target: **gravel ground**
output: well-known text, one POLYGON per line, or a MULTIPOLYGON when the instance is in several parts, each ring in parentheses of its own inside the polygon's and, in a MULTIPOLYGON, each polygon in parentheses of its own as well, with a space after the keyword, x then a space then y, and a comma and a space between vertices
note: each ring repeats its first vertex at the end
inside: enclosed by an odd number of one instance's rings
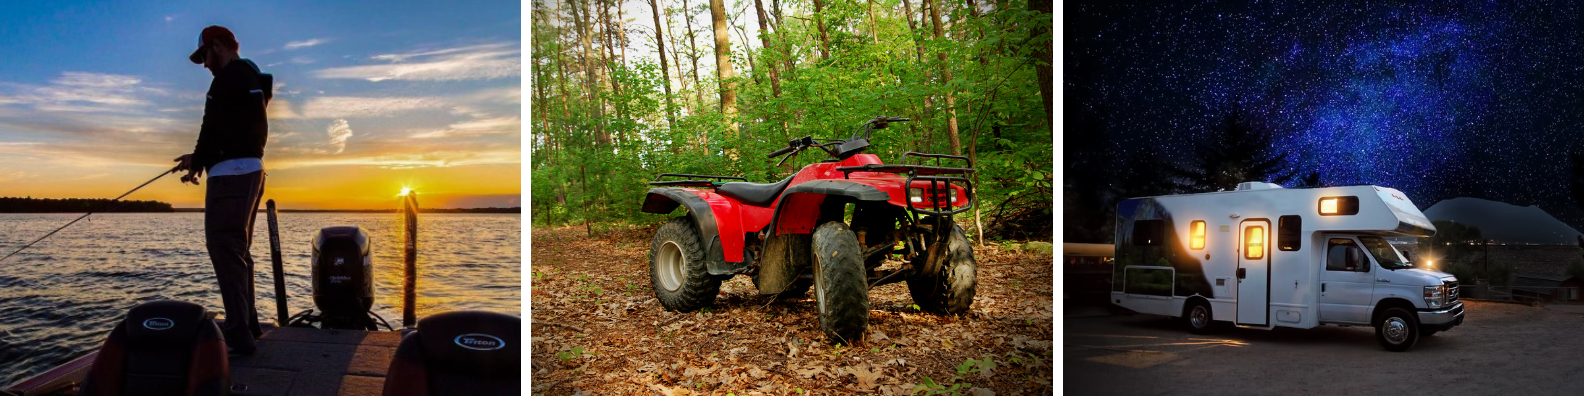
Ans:
POLYGON ((1373 328, 1325 326, 1305 330, 1281 328, 1271 331, 1232 328, 1206 336, 1193 335, 1174 319, 1150 315, 1068 317, 1063 319, 1063 389, 1070 394, 1266 394, 1271 393, 1376 394, 1394 391, 1417 394, 1578 394, 1584 387, 1584 314, 1521 305, 1467 301, 1464 325, 1421 339, 1412 350, 1402 353, 1387 352, 1376 343, 1373 328))

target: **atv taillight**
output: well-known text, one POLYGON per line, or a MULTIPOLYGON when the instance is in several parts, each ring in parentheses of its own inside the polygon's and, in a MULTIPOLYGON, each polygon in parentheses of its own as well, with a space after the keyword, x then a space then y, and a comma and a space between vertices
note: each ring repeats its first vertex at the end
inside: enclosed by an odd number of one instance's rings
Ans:
MULTIPOLYGON (((955 191, 949 188, 939 190, 931 189, 933 201, 946 201, 954 204, 957 200, 955 191)), ((910 202, 915 203, 924 203, 925 189, 921 188, 910 188, 909 191, 910 202)))

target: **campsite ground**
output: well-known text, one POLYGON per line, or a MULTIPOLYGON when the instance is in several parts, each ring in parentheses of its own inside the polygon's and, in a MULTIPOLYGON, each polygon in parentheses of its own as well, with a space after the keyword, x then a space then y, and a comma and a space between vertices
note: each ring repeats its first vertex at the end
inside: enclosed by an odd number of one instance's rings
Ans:
POLYGON ((1176 320, 1150 315, 1064 317, 1062 334, 1063 388, 1068 394, 1271 393, 1377 394, 1382 393, 1521 394, 1549 394, 1584 388, 1584 376, 1577 375, 1580 335, 1584 335, 1584 314, 1515 304, 1467 301, 1465 324, 1422 340, 1409 352, 1395 353, 1383 350, 1375 340, 1373 328, 1325 326, 1305 330, 1280 328, 1270 331, 1231 328, 1208 336, 1191 335, 1176 320))

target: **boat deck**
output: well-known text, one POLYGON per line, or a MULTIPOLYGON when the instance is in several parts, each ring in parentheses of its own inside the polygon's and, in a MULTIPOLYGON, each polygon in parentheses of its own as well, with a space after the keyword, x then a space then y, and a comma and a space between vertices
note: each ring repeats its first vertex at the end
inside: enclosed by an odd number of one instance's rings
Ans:
POLYGON ((266 325, 265 334, 258 342, 258 350, 251 356, 231 355, 230 360, 233 395, 379 395, 382 391, 387 368, 401 339, 401 332, 384 331, 328 330, 289 327, 281 328, 266 325))

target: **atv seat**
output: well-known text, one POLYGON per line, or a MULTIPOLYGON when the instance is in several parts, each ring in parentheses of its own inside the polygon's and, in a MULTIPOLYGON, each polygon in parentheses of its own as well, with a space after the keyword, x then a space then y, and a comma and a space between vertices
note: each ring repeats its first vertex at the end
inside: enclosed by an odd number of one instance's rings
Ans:
POLYGON ((781 181, 774 183, 729 182, 721 185, 716 190, 719 194, 737 199, 748 205, 763 207, 769 207, 785 188, 789 186, 794 177, 790 176, 781 181))

